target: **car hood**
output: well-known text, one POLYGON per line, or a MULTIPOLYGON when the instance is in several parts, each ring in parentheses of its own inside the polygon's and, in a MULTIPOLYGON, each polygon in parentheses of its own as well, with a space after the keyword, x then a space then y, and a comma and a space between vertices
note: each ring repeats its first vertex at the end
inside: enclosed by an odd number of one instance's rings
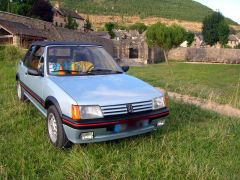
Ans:
POLYGON ((162 96, 163 94, 150 85, 134 77, 130 76, 126 74, 114 74, 112 75, 106 75, 84 76, 66 76, 62 77, 58 76, 51 76, 50 79, 55 83, 74 99, 79 105, 98 105, 102 106, 109 105, 130 103, 137 102, 146 101, 151 100, 156 97, 162 96))

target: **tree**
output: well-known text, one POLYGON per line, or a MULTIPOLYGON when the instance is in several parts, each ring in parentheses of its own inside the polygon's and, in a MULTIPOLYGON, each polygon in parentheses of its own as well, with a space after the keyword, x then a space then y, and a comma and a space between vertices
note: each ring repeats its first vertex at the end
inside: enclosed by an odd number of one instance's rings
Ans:
POLYGON ((177 47, 178 46, 185 40, 186 34, 187 33, 185 29, 178 25, 174 25, 176 24, 173 25, 169 27, 171 32, 172 38, 171 36, 172 40, 172 43, 173 47, 177 47))
POLYGON ((114 32, 113 33, 114 28, 115 30, 116 24, 112 22, 107 23, 105 24, 105 28, 108 32, 112 40, 115 36, 116 36, 114 32))
POLYGON ((143 23, 136 23, 130 26, 129 27, 130 30, 136 30, 141 34, 145 31, 147 30, 147 26, 143 23))
POLYGON ((49 1, 45 0, 36 0, 36 1, 33 6, 31 10, 30 15, 34 17, 38 17, 43 20, 45 21, 52 22, 53 20, 53 13, 52 8, 53 8, 49 1))
MULTIPOLYGON (((226 28, 226 24, 224 24, 225 27, 220 26, 219 24, 222 24, 220 23, 225 22, 225 19, 223 15, 219 12, 215 12, 211 15, 206 17, 203 21, 203 25, 202 32, 205 43, 212 46, 217 43, 220 39, 219 38, 219 28, 226 28)), ((221 32, 222 34, 222 29, 221 32)))
POLYGON ((224 21, 223 21, 219 23, 218 27, 218 31, 219 41, 222 46, 224 46, 228 43, 228 39, 230 32, 230 30, 228 24, 224 21))
POLYGON ((188 47, 191 46, 192 42, 193 43, 195 35, 193 35, 195 34, 191 32, 187 32, 185 38, 185 39, 188 43, 187 42, 188 47))
POLYGON ((176 25, 171 26, 167 27, 166 25, 159 23, 155 23, 157 24, 154 24, 147 29, 146 36, 147 41, 148 45, 153 47, 154 46, 160 47, 163 51, 164 53, 165 59, 168 63, 168 59, 167 56, 169 50, 175 46, 175 47, 180 45, 184 40, 186 31, 181 27, 176 25))
POLYGON ((92 29, 92 25, 89 19, 89 17, 87 17, 86 22, 84 26, 85 29, 90 30, 92 29))
POLYGON ((21 15, 26 16, 30 16, 30 12, 33 5, 36 1, 37 0, 0 0, 0 9, 1 11, 5 11, 21 15))
POLYGON ((65 28, 72 29, 77 29, 78 27, 78 25, 75 19, 74 19, 70 16, 69 15, 67 23, 65 24, 65 28))

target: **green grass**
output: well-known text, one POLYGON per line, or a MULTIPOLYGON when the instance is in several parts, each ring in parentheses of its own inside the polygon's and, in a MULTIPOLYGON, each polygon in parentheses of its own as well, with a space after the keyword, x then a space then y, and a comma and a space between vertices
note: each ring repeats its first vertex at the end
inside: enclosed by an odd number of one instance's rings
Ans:
POLYGON ((143 67, 130 67, 130 74, 142 79, 155 86, 164 88, 170 91, 176 92, 206 99, 219 103, 224 104, 229 104, 235 107, 240 108, 240 65, 209 64, 190 64, 175 62, 171 62, 169 65, 165 63, 158 64, 154 65, 150 65, 143 67))
POLYGON ((15 72, 16 62, 4 61, 0 61, 0 150, 0 179, 91 179, 158 179, 162 178, 169 179, 238 179, 240 174, 240 119, 221 116, 211 112, 202 110, 194 106, 170 101, 171 114, 167 119, 166 126, 153 133, 123 140, 83 145, 76 145, 71 149, 65 151, 56 149, 48 142, 46 133, 45 120, 31 103, 23 103, 18 101, 16 97, 15 84, 15 72))
MULTIPOLYGON (((205 6, 197 2, 190 0, 140 0, 142 1, 136 0, 80 0, 82 1, 76 0, 61 0, 62 7, 66 7, 74 10, 78 9, 80 13, 92 14, 109 15, 118 15, 131 16, 135 15, 143 18, 146 17, 154 16, 171 19, 187 20, 192 21, 202 21, 205 17, 213 12, 212 10, 205 6)), ((231 23, 235 23, 231 20, 227 20, 231 23)), ((51 2, 55 2, 54 0, 51 2)))

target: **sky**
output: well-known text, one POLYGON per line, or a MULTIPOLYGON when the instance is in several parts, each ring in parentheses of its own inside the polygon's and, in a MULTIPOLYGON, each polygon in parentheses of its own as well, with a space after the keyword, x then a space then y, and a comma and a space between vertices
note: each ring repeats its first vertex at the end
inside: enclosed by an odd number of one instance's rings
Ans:
POLYGON ((194 0, 201 3, 209 7, 214 10, 219 10, 223 15, 232 19, 240 24, 240 0, 194 0))

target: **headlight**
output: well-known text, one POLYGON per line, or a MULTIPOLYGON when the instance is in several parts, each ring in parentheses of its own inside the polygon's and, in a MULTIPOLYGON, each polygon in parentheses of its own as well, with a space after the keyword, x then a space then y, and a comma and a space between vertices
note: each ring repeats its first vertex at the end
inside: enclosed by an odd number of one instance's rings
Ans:
POLYGON ((72 118, 73 120, 88 119, 92 119, 103 118, 103 115, 101 110, 99 106, 82 106, 72 105, 72 118))
POLYGON ((160 97, 153 99, 153 110, 160 109, 166 107, 166 100, 164 96, 162 97, 160 97))
POLYGON ((80 115, 81 119, 90 119, 103 118, 103 115, 101 110, 99 106, 79 106, 80 115))

